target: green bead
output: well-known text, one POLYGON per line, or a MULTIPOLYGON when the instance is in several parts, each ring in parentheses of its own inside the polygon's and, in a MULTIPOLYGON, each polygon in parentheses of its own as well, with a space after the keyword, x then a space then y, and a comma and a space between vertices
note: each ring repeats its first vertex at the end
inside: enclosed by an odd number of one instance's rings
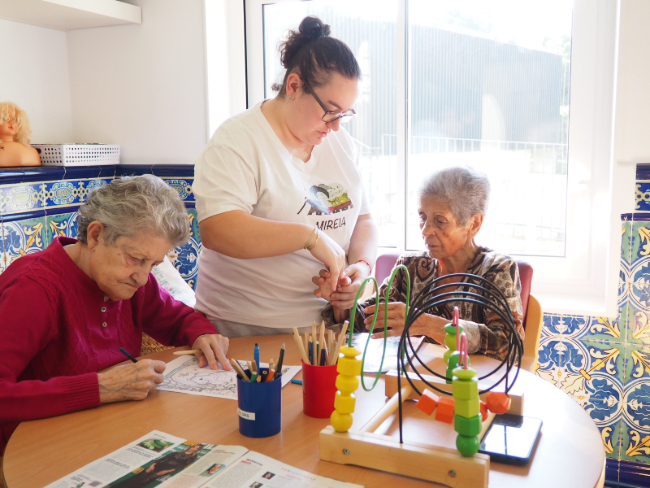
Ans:
POLYGON ((458 367, 453 370, 453 376, 455 376, 461 380, 468 380, 476 376, 476 371, 471 368, 466 369, 459 367, 458 367))
POLYGON ((482 429, 482 419, 481 414, 471 418, 466 418, 456 414, 454 417, 454 428, 456 432, 460 435, 465 436, 475 436, 479 435, 482 429))
POLYGON ((469 457, 474 456, 479 450, 480 446, 480 442, 477 436, 466 436, 458 435, 456 441, 456 446, 459 452, 462 456, 469 457))
POLYGON ((448 365, 449 356, 455 351, 449 350, 451 349, 446 349, 443 355, 443 359, 446 365, 447 363, 448 365))
POLYGON ((478 385, 477 378, 472 378, 468 380, 462 380, 455 377, 453 379, 453 385, 452 394, 455 399, 466 400, 470 400, 478 397, 478 385))
POLYGON ((448 348, 452 350, 456 350, 456 344, 457 340, 455 335, 447 334, 446 333, 444 340, 445 344, 448 348))
POLYGON ((455 400, 455 414, 467 418, 471 418, 476 416, 480 414, 480 402, 478 396, 474 399, 470 400, 455 400))
MULTIPOLYGON (((456 335, 456 328, 452 323, 448 323, 448 324, 444 326, 444 330, 449 334, 456 335)), ((462 325, 459 324, 459 332, 462 333, 464 329, 462 325)))
POLYGON ((448 364, 448 368, 452 370, 452 371, 457 368, 458 368, 458 365, 460 357, 460 352, 458 351, 452 351, 450 354, 448 364))
POLYGON ((453 373, 453 369, 451 368, 447 368, 446 373, 446 383, 448 384, 452 384, 453 373))

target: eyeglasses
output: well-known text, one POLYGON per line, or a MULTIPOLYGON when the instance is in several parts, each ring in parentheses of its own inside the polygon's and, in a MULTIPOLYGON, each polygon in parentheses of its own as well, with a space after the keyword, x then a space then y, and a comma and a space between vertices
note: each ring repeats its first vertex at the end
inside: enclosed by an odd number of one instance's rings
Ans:
POLYGON ((353 119, 356 115, 355 109, 351 109, 343 113, 338 112, 329 110, 327 108, 311 88, 305 82, 303 84, 304 89, 312 95, 321 107, 325 112, 323 116, 322 115, 322 120, 327 123, 336 121, 336 120, 340 119, 340 123, 346 123, 353 119))

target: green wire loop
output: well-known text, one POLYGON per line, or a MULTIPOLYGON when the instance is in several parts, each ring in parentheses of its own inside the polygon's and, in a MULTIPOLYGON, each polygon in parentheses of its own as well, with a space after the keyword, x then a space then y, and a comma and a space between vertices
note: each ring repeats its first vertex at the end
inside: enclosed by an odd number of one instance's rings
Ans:
MULTIPOLYGON (((375 309, 367 341, 362 355, 361 384, 365 391, 371 391, 376 385, 381 375, 381 371, 385 357, 388 333, 387 330, 389 296, 395 276, 400 269, 403 269, 406 275, 407 290, 405 308, 405 325, 408 318, 411 288, 410 281, 410 276, 407 268, 403 265, 399 265, 393 270, 387 287, 384 305, 384 343, 380 365, 374 381, 370 388, 366 387, 363 374, 367 349, 373 333, 380 305, 379 296, 379 287, 375 277, 370 277, 366 278, 359 289, 356 296, 351 313, 349 332, 348 346, 352 348, 352 335, 354 332, 354 322, 359 298, 369 280, 373 281, 375 288, 375 309)), ((403 360, 404 351, 404 347, 400 352, 403 360)))

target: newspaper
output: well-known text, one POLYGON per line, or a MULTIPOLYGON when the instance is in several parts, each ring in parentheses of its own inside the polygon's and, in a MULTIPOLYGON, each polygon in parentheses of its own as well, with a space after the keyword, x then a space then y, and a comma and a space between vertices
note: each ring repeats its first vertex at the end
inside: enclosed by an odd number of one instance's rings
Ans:
MULTIPOLYGON (((164 375, 166 379, 156 389, 161 390, 236 400, 237 394, 236 371, 214 370, 207 367, 200 368, 196 356, 182 356, 166 364, 164 375)), ((283 366, 281 379, 283 388, 301 370, 301 366, 283 366)), ((244 370, 248 368, 245 361, 238 361, 244 370)), ((260 363, 260 367, 267 368, 269 363, 260 363)))
POLYGON ((51 484, 47 488, 80 488, 84 487, 121 488, 301 488, 362 488, 362 485, 351 484, 315 475, 292 467, 241 446, 226 446, 200 443, 183 439, 158 431, 153 431, 147 435, 51 484))

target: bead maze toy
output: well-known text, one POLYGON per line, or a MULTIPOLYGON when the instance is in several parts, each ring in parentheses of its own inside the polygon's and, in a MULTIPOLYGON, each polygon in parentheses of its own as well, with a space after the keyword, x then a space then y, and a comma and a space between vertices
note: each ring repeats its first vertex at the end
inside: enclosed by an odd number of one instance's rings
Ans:
MULTIPOLYGON (((381 376, 378 372, 371 387, 366 387, 362 373, 368 342, 361 359, 356 358, 362 353, 352 347, 351 333, 347 346, 342 348, 337 370, 335 409, 331 417, 331 425, 320 432, 320 459, 343 464, 352 464, 436 482, 455 488, 488 488, 490 457, 478 452, 481 439, 497 413, 523 414, 523 395, 513 390, 523 355, 523 346, 514 326, 514 321, 505 297, 495 285, 480 276, 463 273, 456 273, 432 280, 411 301, 408 269, 401 264, 392 273, 388 286, 389 291, 395 276, 401 269, 405 273, 407 286, 405 324, 400 340, 397 370, 385 374, 385 393, 390 399, 366 424, 356 431, 351 431, 355 402, 354 394, 360 383, 366 392, 372 390, 381 376), (446 375, 439 374, 424 363, 411 345, 409 329, 413 323, 429 309, 450 303, 471 303, 497 315, 509 327, 507 356, 492 370, 480 377, 470 366, 466 337, 455 306, 452 322, 445 327, 445 344, 448 348, 443 357, 446 365, 446 375), (405 442, 403 436, 403 402, 408 399, 418 399, 417 408, 429 416, 435 412, 435 422, 447 423, 457 432, 456 449, 431 443, 405 442), (399 440, 374 432, 397 411, 399 421, 399 440), (494 382, 485 381, 499 372, 503 374, 494 382), (451 278, 458 282, 440 284, 441 280, 451 278)), ((374 281, 377 304, 369 333, 373 334, 380 304, 377 281, 371 277, 366 280, 374 281)), ((388 295, 384 301, 384 342, 388 333, 387 321, 388 295)), ((354 331, 354 314, 351 315, 350 331, 354 331)), ((357 310, 358 293, 352 310, 357 310)))

